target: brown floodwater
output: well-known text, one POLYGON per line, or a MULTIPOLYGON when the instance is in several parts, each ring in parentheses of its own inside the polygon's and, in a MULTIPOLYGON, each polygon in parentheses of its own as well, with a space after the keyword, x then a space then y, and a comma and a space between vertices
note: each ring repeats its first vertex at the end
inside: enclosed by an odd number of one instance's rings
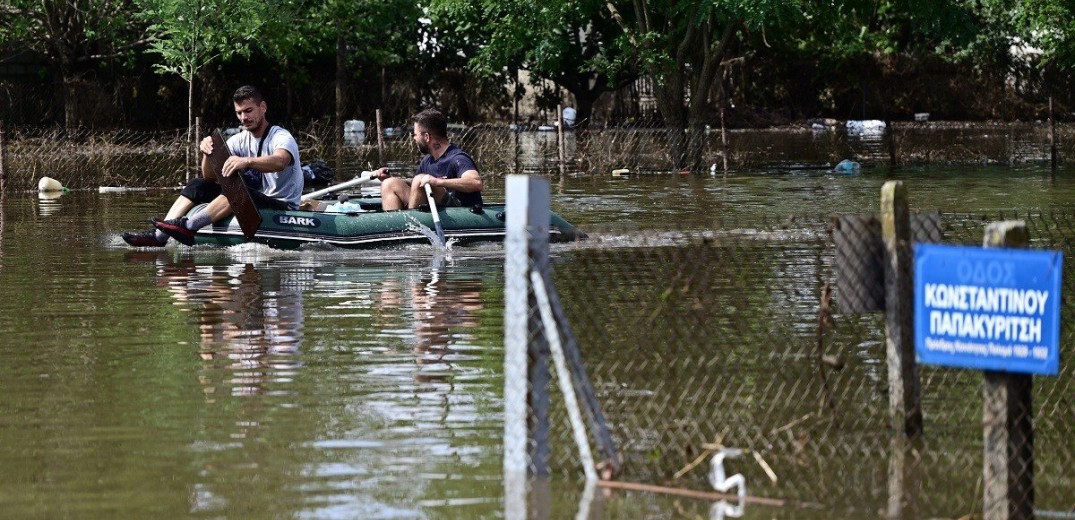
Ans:
MULTIPOLYGON (((226 249, 171 247, 158 251, 129 250, 118 238, 122 231, 144 228, 172 202, 174 190, 107 194, 84 188, 47 201, 27 192, 6 194, 0 208, 0 467, 0 508, 7 517, 485 518, 502 516, 503 248, 495 243, 441 252, 423 245, 374 251, 306 250, 287 252, 249 245, 226 249)), ((773 482, 751 456, 727 462, 729 472, 743 472, 752 495, 788 499, 811 507, 747 504, 744 518, 875 518, 889 503, 890 466, 898 453, 885 422, 883 341, 870 318, 839 318, 831 349, 841 349, 848 367, 828 382, 837 397, 830 413, 818 411, 822 386, 813 370, 818 291, 829 270, 823 230, 830 213, 876 211, 883 181, 904 180, 914 208, 942 210, 963 222, 1000 210, 1067 210, 1075 199, 1075 171, 1031 166, 939 166, 893 169, 870 164, 857 176, 789 166, 737 170, 728 176, 551 174, 554 210, 593 236, 587 243, 553 247, 555 279, 616 438, 627 460, 622 479, 707 490, 708 461, 677 479, 671 478, 716 439, 760 453, 780 478, 773 482), (717 253, 682 238, 681 231, 730 229, 751 239, 717 253)), ((980 423, 977 379, 927 369, 927 422, 931 433, 913 493, 923 516, 956 517, 980 510, 980 423)), ((554 424, 554 479, 532 514, 567 519, 585 507, 593 518, 731 517, 725 504, 639 492, 598 493, 586 503, 565 422, 554 424)), ((1073 415, 1069 393, 1041 413, 1039 509, 1056 512, 1075 505, 1072 442, 1055 424, 1073 415)), ((502 200, 504 170, 489 172, 487 199, 502 200)), ((1070 340, 1061 361, 1070 365, 1070 340)))

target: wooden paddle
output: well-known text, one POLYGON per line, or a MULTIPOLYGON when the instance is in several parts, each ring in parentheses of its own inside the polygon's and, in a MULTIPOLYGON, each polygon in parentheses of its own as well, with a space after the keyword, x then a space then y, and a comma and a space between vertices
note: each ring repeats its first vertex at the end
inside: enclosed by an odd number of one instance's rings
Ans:
POLYGON ((446 245, 444 231, 440 221, 439 215, 434 196, 433 195, 431 186, 427 183, 424 187, 427 195, 427 199, 430 207, 436 233, 442 245, 446 245))
POLYGON ((260 214, 250 195, 241 175, 235 174, 225 177, 222 173, 223 166, 231 153, 218 129, 212 134, 213 152, 208 158, 209 165, 222 189, 223 194, 227 199, 234 215, 238 222, 247 240, 252 239, 260 226, 262 219, 260 214))

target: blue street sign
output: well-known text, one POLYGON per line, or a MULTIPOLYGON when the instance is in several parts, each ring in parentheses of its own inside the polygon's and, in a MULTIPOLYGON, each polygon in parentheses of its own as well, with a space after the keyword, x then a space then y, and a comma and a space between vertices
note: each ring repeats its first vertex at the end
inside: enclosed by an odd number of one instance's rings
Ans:
POLYGON ((916 243, 914 247, 915 297, 915 342, 917 357, 921 363, 977 369, 1049 375, 1057 375, 1059 366, 1059 319, 1062 261, 1062 253, 1055 251, 966 247, 916 243))

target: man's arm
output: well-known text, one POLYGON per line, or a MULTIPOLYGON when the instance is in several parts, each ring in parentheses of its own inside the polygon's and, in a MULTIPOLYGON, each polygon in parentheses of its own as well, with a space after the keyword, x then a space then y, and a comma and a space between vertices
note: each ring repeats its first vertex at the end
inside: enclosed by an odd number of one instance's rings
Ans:
POLYGON ((200 143, 199 148, 202 153, 201 158, 201 170, 203 178, 210 181, 216 181, 216 175, 211 166, 209 160, 213 148, 211 136, 206 136, 200 143))
POLYGON ((428 176, 429 184, 435 187, 439 187, 465 193, 470 193, 482 191, 483 186, 483 182, 478 171, 473 169, 465 171, 459 178, 440 178, 428 176))
POLYGON ((290 152, 284 148, 277 148, 273 154, 257 157, 244 157, 232 156, 225 162, 222 174, 224 176, 229 176, 237 172, 242 172, 251 168, 260 172, 273 172, 280 171, 292 163, 293 159, 290 152))

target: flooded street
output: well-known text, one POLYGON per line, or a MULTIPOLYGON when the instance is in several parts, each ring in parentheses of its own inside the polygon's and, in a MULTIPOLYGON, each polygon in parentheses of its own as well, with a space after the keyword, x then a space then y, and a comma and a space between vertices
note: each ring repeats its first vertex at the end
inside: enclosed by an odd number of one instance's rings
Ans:
MULTIPOLYGON (((0 435, 0 509, 9 517, 220 518, 494 518, 502 515, 503 247, 496 243, 456 249, 446 256, 425 245, 371 251, 309 250, 284 252, 250 244, 228 249, 169 247, 160 251, 132 250, 121 243, 120 232, 143 229, 170 204, 177 192, 109 193, 80 189, 48 202, 26 192, 6 195, 0 213, 0 435)), ((716 228, 801 230, 806 236, 829 214, 876 212, 884 180, 904 180, 913 208, 962 214, 1071 208, 1075 197, 1075 170, 1051 171, 1040 166, 867 167, 859 176, 791 167, 711 175, 552 175, 553 210, 593 237, 589 243, 553 246, 555 275, 598 390, 607 397, 616 436, 651 430, 653 437, 617 437, 635 464, 625 468, 627 480, 662 481, 696 455, 661 441, 663 422, 652 417, 654 406, 624 397, 662 389, 652 381, 675 379, 651 364, 644 370, 620 370, 616 362, 689 340, 671 333, 673 324, 641 314, 662 296, 651 290, 677 268, 648 253, 648 241, 672 231, 716 228)), ((711 373, 748 377, 738 394, 764 393, 774 361, 800 358, 791 348, 767 347, 777 331, 811 341, 817 306, 815 251, 779 240, 752 251, 760 263, 780 264, 771 272, 725 270, 721 259, 710 259, 710 290, 724 307, 781 309, 782 323, 763 316, 734 325, 737 335, 708 335, 706 348, 732 357, 737 366, 710 365, 711 373), (772 284, 769 276, 809 284, 790 297, 779 288, 733 299, 744 283, 772 284)), ((756 466, 744 471, 760 494, 828 504, 821 509, 749 508, 745 518, 875 517, 883 507, 887 459, 874 452, 854 457, 840 447, 799 451, 797 462, 773 456, 782 484, 770 484, 756 466), (799 486, 830 458, 859 460, 848 479, 825 476, 817 487, 799 486)), ((592 507, 591 518, 678 518, 682 513, 718 519, 709 503, 644 493, 617 493, 592 507)), ((743 399, 699 406, 731 425, 760 417, 773 430, 798 418, 802 411, 743 399)), ((945 493, 962 501, 924 500, 924 512, 948 517, 973 511, 978 495, 973 480, 977 462, 956 457, 969 467, 945 493)), ((546 504, 549 519, 575 517, 583 485, 568 462, 560 465, 546 504)), ((1044 507, 1070 504, 1074 498, 1059 493, 1071 471, 1043 465, 1044 507)), ((877 378, 876 337, 848 359, 877 378)), ((972 428, 952 436, 951 452, 974 454, 981 432, 972 428)), ((503 176, 489 177, 485 199, 503 201, 503 176)), ((698 317, 708 327, 722 320, 686 304, 681 316, 698 317)), ((969 404, 933 399, 930 410, 941 415, 969 404)), ((708 489, 701 471, 680 485, 708 489)), ((924 477, 927 483, 952 476, 940 469, 924 477)), ((753 262, 751 256, 729 261, 730 269, 753 262)), ((566 433, 556 450, 572 451, 566 433)), ((788 386, 787 398, 810 386, 788 386)), ((1046 435, 1041 445, 1066 442, 1046 435)))

